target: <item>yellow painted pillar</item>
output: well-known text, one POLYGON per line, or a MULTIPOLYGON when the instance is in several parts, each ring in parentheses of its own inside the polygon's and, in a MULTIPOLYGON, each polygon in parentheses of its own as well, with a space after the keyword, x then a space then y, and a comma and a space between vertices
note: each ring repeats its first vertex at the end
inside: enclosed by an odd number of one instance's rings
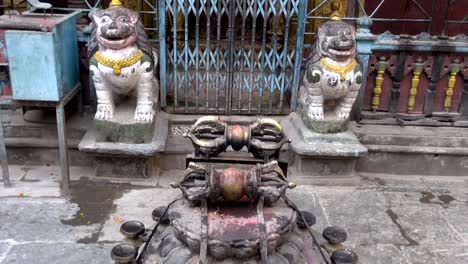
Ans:
POLYGON ((413 71, 413 76, 411 84, 410 92, 410 96, 408 100, 408 112, 410 113, 414 110, 417 93, 420 80, 420 76, 422 72, 423 68, 423 59, 420 57, 418 57, 415 64, 413 71))
POLYGON ((378 109, 380 104, 380 97, 382 90, 382 86, 384 78, 383 77, 386 70, 388 66, 386 57, 380 57, 378 63, 377 75, 376 77, 375 86, 373 92, 372 107, 372 109, 375 113, 378 109))
POLYGON ((456 82, 456 77, 457 75, 460 71, 460 62, 457 58, 452 65, 452 67, 448 80, 448 86, 446 92, 446 97, 444 102, 444 106, 445 112, 449 112, 452 104, 452 99, 456 82))

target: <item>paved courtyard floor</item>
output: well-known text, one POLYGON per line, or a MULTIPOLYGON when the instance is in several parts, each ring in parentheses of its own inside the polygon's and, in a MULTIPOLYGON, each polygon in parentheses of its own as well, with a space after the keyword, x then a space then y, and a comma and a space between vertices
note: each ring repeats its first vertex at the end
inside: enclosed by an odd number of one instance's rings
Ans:
MULTIPOLYGON (((178 195, 180 191, 169 188, 169 183, 180 178, 183 171, 165 171, 162 176, 152 181, 136 181, 131 184, 100 179, 90 178, 93 172, 91 168, 71 167, 73 184, 70 193, 61 193, 59 186, 59 168, 51 166, 10 166, 13 188, 0 187, 0 264, 21 263, 87 263, 111 263, 110 249, 123 238, 118 232, 121 222, 128 220, 140 220, 150 229, 153 225, 150 214, 153 208, 165 205, 178 195)), ((363 175, 363 183, 355 187, 300 186, 287 193, 302 209, 312 211, 318 219, 314 229, 321 231, 328 225, 339 225, 347 230, 349 239, 345 244, 359 254, 360 263, 379 264, 403 263, 408 264, 468 264, 468 178, 420 177, 393 178, 389 180, 386 175, 363 175)))

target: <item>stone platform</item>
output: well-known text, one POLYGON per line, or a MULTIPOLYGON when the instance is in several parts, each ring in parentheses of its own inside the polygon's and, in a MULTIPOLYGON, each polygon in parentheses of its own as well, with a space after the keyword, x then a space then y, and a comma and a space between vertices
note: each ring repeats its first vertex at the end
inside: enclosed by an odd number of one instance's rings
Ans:
POLYGON ((134 115, 136 104, 135 100, 130 100, 130 99, 118 105, 115 110, 114 117, 109 120, 94 120, 95 135, 96 141, 101 142, 131 143, 136 144, 151 143, 154 137, 155 128, 154 119, 152 123, 138 123, 134 121, 134 115))
MULTIPOLYGON (((254 264, 261 264, 260 253, 260 231, 255 204, 247 201, 227 204, 214 205, 208 208, 208 220, 207 224, 208 236, 207 263, 239 264, 243 263, 254 264)), ((200 207, 196 206, 192 207, 188 205, 186 201, 178 201, 169 211, 171 225, 162 225, 158 232, 149 243, 148 247, 144 254, 142 263, 146 264, 161 263, 175 263, 198 264, 200 260, 199 254, 203 219, 200 207)), ((296 224, 296 215, 295 211, 282 202, 277 202, 271 207, 263 207, 268 251, 268 263, 275 264, 289 264, 306 263, 325 264, 318 249, 312 245, 311 236, 303 229, 298 228, 296 224)))
POLYGON ((94 155, 94 164, 96 176, 102 177, 121 178, 151 178, 157 171, 155 164, 155 157, 159 154, 164 151, 165 147, 168 130, 168 121, 167 116, 163 113, 157 113, 155 120, 150 129, 153 133, 150 139, 147 143, 138 143, 116 142, 102 141, 101 135, 94 129, 90 129, 85 135, 78 146, 78 150, 94 155))
POLYGON ((291 179, 303 184, 326 185, 356 185, 359 181, 359 177, 355 171, 355 167, 356 163, 359 158, 367 155, 367 148, 361 144, 354 134, 349 130, 344 132, 323 134, 312 131, 304 125, 303 120, 295 113, 291 113, 288 118, 281 123, 287 136, 293 141, 290 144, 291 153, 288 167, 290 171, 288 174, 294 176, 291 179))
MULTIPOLYGON (((459 177, 468 176, 468 129, 459 127, 435 127, 362 124, 351 122, 350 129, 369 152, 367 156, 359 158, 354 170, 360 174, 385 175, 390 178, 405 175, 409 178, 426 177, 459 177)), ((58 165, 58 143, 55 125, 25 122, 21 112, 2 111, 2 118, 6 139, 7 153, 10 164, 29 165, 58 165)), ((169 120, 169 130, 163 152, 155 152, 158 158, 152 158, 159 170, 185 169, 185 156, 193 151, 192 142, 182 136, 199 116, 193 115, 178 115, 161 112, 157 115, 162 115, 169 120)), ((84 136, 93 125, 93 115, 84 115, 74 114, 67 117, 67 132, 70 166, 92 166, 95 155, 89 155, 93 150, 86 152, 78 150, 78 146, 84 136)), ((327 179, 314 176, 303 177, 305 183, 333 185, 334 177, 330 177, 330 183, 322 183, 327 179)), ((241 116, 225 116, 226 120, 241 120, 246 123, 254 121, 257 117, 241 116)), ((289 146, 285 145, 281 151, 280 158, 286 161, 294 154, 289 146)), ((280 116, 277 120, 284 124, 289 123, 289 116, 280 116)), ((109 150, 109 152, 122 152, 126 145, 118 148, 109 150)), ((132 180, 129 174, 119 180, 132 180)), ((287 137, 294 138, 287 130, 287 137)), ((144 153, 152 153, 147 148, 144 153)), ((292 173, 291 177, 297 177, 292 173)))

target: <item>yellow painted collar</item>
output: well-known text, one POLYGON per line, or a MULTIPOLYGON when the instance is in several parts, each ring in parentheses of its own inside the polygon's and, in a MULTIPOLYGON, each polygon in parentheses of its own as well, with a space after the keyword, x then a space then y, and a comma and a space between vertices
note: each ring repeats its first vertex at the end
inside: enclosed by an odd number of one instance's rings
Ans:
POLYGON ((345 65, 338 65, 330 63, 326 58, 322 58, 320 61, 320 65, 327 70, 339 74, 341 79, 345 79, 347 74, 354 69, 357 63, 356 59, 353 59, 349 64, 345 65))
POLYGON ((138 50, 127 58, 119 59, 114 59, 106 57, 101 51, 97 51, 94 56, 99 63, 105 66, 113 68, 114 73, 115 75, 119 75, 121 74, 121 70, 122 68, 131 66, 138 62, 143 56, 145 54, 140 50, 138 50))

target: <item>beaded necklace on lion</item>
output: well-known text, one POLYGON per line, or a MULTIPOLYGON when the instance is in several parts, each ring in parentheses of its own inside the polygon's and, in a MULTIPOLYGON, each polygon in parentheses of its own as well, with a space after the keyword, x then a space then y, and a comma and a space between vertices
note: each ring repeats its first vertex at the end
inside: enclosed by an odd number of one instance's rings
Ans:
POLYGON ((113 71, 115 75, 120 75, 121 73, 121 69, 127 67, 134 65, 137 62, 142 58, 144 54, 140 49, 133 54, 126 58, 120 59, 114 59, 106 57, 101 51, 97 51, 94 56, 99 63, 105 66, 113 68, 113 71))
POLYGON ((345 65, 338 65, 328 62, 326 58, 322 58, 320 61, 320 65, 326 69, 327 70, 339 74, 341 79, 345 79, 347 74, 354 69, 357 63, 355 59, 352 60, 349 64, 345 65))

